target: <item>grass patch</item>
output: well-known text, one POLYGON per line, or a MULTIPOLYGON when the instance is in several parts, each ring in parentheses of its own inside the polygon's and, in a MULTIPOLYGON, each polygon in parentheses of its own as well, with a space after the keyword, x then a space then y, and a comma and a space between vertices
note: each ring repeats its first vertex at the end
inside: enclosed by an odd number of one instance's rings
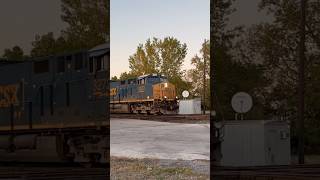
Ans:
POLYGON ((111 158, 111 179, 117 180, 128 179, 135 179, 168 180, 166 179, 173 180, 193 179, 206 180, 210 177, 207 175, 195 172, 191 168, 183 167, 163 167, 158 164, 159 160, 147 159, 139 159, 117 158, 111 158))

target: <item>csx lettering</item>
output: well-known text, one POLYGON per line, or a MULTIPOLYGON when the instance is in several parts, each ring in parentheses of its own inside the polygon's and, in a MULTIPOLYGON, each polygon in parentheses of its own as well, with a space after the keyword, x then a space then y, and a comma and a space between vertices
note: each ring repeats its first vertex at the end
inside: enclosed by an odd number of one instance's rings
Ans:
POLYGON ((110 91, 110 96, 115 96, 117 93, 117 89, 115 88, 111 88, 110 91))
POLYGON ((0 86, 0 108, 10 107, 12 103, 14 105, 15 105, 19 104, 18 95, 18 85, 8 85, 4 86, 0 86))
POLYGON ((106 81, 104 80, 96 80, 94 83, 94 95, 97 96, 105 96, 106 94, 106 87, 105 89, 106 85, 106 81))

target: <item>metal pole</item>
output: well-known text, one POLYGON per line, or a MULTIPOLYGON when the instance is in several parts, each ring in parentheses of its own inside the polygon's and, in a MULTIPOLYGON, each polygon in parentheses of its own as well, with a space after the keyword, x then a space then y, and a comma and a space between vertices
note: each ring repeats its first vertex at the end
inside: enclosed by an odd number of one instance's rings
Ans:
POLYGON ((301 0, 300 3, 301 8, 300 19, 300 35, 299 56, 299 86, 298 90, 299 94, 299 98, 298 107, 299 107, 298 112, 298 134, 299 138, 298 149, 298 154, 299 164, 304 164, 304 108, 305 102, 304 101, 305 78, 305 36, 306 6, 306 0, 301 0))
POLYGON ((215 85, 214 68, 215 63, 214 62, 215 58, 214 57, 215 43, 213 36, 213 31, 215 31, 215 29, 213 29, 213 20, 214 10, 217 2, 214 0, 210 2, 210 49, 210 97, 210 160, 211 158, 210 165, 210 173, 213 174, 214 172, 215 151, 217 150, 216 143, 218 140, 216 134, 216 130, 214 120, 215 120, 214 113, 214 94, 215 96, 214 85, 215 85))
POLYGON ((204 61, 203 76, 203 114, 205 114, 205 109, 206 111, 205 104, 206 106, 205 99, 206 95, 205 97, 206 91, 206 59, 207 58, 203 57, 204 61))

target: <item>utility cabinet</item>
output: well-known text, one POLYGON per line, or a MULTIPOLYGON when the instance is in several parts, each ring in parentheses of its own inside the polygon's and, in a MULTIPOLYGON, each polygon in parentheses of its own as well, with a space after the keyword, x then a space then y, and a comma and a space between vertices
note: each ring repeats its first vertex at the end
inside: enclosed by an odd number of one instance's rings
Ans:
POLYGON ((219 164, 222 166, 234 166, 238 167, 243 166, 255 166, 278 165, 289 165, 291 160, 290 157, 290 127, 288 123, 284 121, 272 120, 241 120, 237 121, 231 120, 233 121, 225 121, 224 125, 221 130, 222 130, 222 136, 221 149, 222 157, 219 164))
POLYGON ((179 114, 201 114, 201 99, 197 98, 197 99, 184 100, 180 100, 179 103, 179 114))

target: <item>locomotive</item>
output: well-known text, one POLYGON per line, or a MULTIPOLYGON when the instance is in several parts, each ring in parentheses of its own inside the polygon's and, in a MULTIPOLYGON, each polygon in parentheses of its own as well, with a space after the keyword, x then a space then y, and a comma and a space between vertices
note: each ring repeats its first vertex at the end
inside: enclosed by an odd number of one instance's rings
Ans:
POLYGON ((176 114, 178 110, 178 99, 176 93, 175 86, 171 83, 168 80, 165 76, 156 74, 147 74, 149 75, 138 76, 140 77, 119 81, 111 81, 110 86, 110 113, 134 113, 141 114, 139 113, 148 114, 176 114))
POLYGON ((109 92, 109 72, 107 67, 109 67, 109 44, 102 44, 91 49, 53 56, 34 58, 22 61, 18 61, 6 60, 0 61, 0 161, 46 162, 55 162, 104 163, 108 162, 109 154, 109 136, 108 132, 109 124, 108 118, 109 108, 108 98, 109 92))

